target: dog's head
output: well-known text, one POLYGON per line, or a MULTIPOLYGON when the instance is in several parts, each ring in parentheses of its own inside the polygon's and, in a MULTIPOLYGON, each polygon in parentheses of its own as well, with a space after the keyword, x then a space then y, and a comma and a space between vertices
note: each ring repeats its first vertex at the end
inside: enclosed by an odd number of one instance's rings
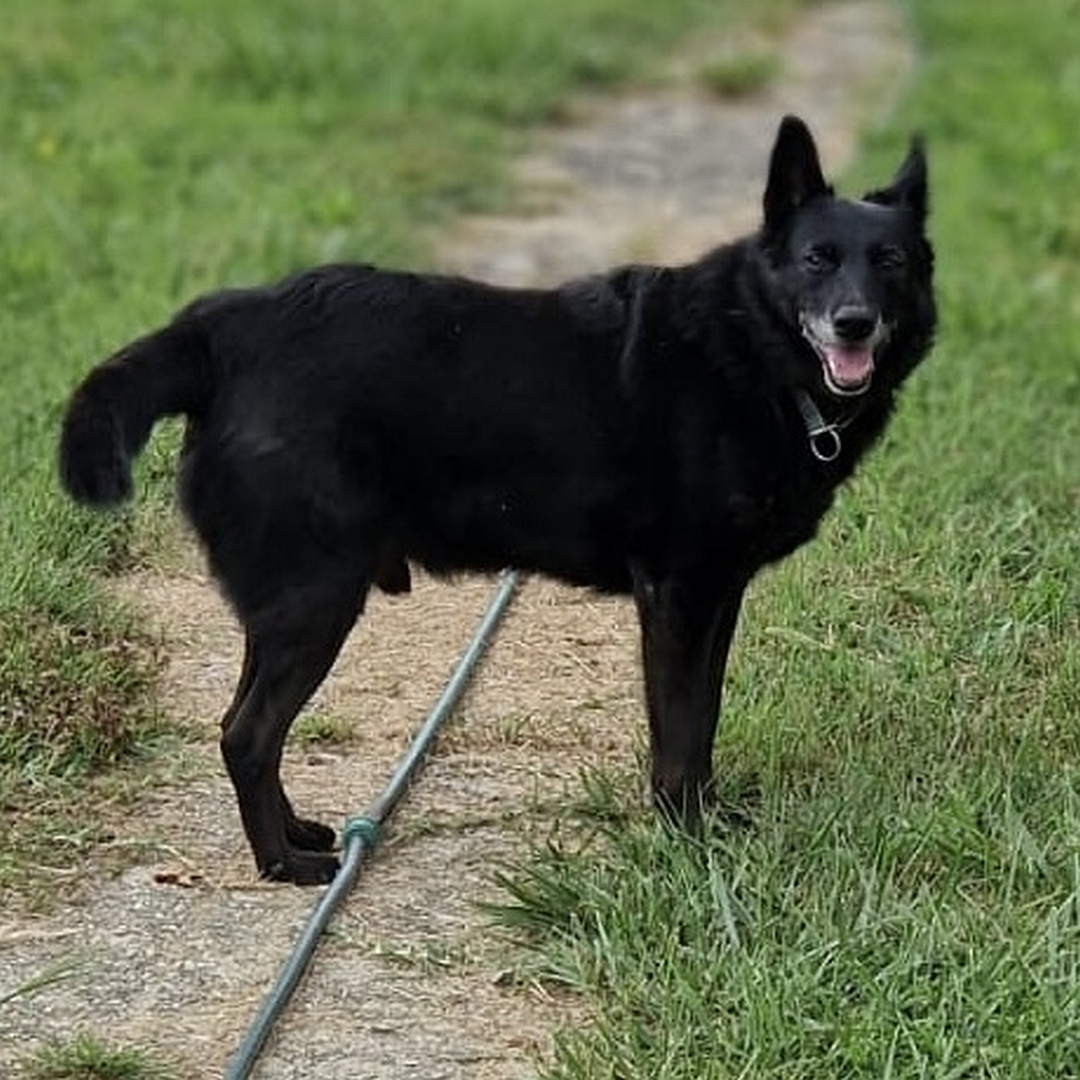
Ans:
POLYGON ((803 121, 787 116, 782 122, 772 153, 764 204, 764 224, 760 239, 769 269, 771 299, 805 342, 808 365, 791 376, 808 387, 819 385, 835 397, 855 397, 867 391, 876 377, 895 384, 907 371, 883 371, 891 351, 906 356, 923 351, 933 329, 932 253, 924 232, 927 209, 927 174, 923 147, 917 138, 890 185, 854 201, 837 198, 823 176, 815 143, 803 121), (917 348, 888 349, 894 338, 916 336, 917 348))

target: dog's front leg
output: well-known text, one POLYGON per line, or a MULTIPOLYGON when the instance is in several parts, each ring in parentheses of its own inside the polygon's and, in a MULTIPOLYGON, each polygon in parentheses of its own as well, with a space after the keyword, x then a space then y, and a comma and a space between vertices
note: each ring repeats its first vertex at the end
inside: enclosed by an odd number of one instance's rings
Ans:
POLYGON ((709 795, 712 779, 712 746, 718 719, 725 666, 745 586, 745 580, 704 583, 689 576, 652 576, 640 569, 634 569, 634 594, 640 621, 646 697, 650 725, 653 795, 661 811, 691 825, 696 822, 709 795))

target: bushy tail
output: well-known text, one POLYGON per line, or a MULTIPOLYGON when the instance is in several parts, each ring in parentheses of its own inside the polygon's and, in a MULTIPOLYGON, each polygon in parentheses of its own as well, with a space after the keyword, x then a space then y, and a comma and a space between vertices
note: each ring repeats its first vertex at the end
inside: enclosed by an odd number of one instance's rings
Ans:
POLYGON ((106 506, 117 504, 130 497, 132 489, 131 464, 148 439, 154 423, 162 416, 180 414, 195 416, 202 412, 211 395, 212 377, 209 351, 204 328, 178 321, 132 343, 93 369, 70 400, 63 423, 59 451, 59 472, 64 489, 79 503, 106 506))

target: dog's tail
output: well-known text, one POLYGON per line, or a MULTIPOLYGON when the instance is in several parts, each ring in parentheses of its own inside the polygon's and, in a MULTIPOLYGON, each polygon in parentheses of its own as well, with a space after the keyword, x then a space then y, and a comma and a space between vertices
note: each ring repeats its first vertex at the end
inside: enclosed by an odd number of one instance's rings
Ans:
POLYGON ((102 506, 114 506, 130 497, 132 489, 131 463, 145 444, 156 421, 163 416, 182 414, 195 418, 205 410, 212 388, 211 356, 205 329, 194 322, 180 320, 133 342, 93 369, 70 400, 63 422, 59 448, 59 472, 64 489, 79 503, 102 506))

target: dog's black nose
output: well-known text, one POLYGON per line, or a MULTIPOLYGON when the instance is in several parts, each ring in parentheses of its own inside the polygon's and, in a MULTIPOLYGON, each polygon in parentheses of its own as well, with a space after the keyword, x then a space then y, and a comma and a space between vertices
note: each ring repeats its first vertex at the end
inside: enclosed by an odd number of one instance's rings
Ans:
POLYGON ((835 313, 832 319, 832 323, 835 334, 844 342, 859 342, 864 341, 871 336, 877 324, 877 318, 874 312, 868 308, 860 306, 850 305, 839 308, 835 313))

